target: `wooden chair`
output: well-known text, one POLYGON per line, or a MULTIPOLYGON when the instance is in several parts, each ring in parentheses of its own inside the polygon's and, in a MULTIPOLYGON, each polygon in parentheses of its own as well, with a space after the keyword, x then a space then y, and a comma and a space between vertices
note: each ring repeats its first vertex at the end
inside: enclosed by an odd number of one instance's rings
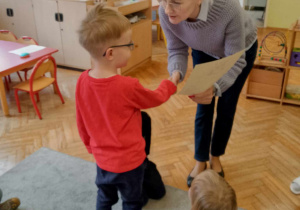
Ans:
MULTIPOLYGON (((38 43, 32 38, 27 36, 23 36, 21 37, 16 41, 19 43, 29 45, 38 45, 38 43)), ((30 67, 20 70, 24 72, 24 77, 26 81, 27 79, 27 72, 33 68, 33 67, 34 66, 30 67)))
POLYGON ((40 119, 42 119, 41 115, 35 101, 34 96, 35 94, 37 98, 37 102, 39 102, 39 94, 38 96, 39 91, 53 84, 55 92, 56 93, 58 94, 63 104, 64 104, 64 100, 57 84, 57 80, 56 75, 57 71, 55 59, 51 56, 46 56, 42 58, 35 64, 35 65, 29 80, 22 82, 15 86, 14 85, 15 93, 15 97, 17 104, 19 113, 21 113, 21 109, 19 100, 18 95, 18 91, 24 91, 29 93, 36 112, 40 119), (46 77, 44 73, 50 72, 51 76, 50 77, 46 77))
MULTIPOLYGON (((11 32, 8 30, 0 30, 0 40, 7 41, 15 42, 17 41, 17 37, 11 32)), ((9 90, 9 84, 7 83, 11 82, 11 78, 9 74, 7 77, 4 77, 5 81, 6 89, 9 90)), ((22 80, 22 79, 18 71, 17 73, 20 80, 21 82, 22 80)))
POLYGON ((156 15, 157 13, 156 18, 156 19, 152 21, 152 25, 156 25, 157 27, 157 39, 158 41, 161 40, 161 36, 162 36, 165 44, 167 47, 167 41, 164 33, 161 27, 159 17, 157 12, 156 15))
POLYGON ((0 40, 7 41, 15 42, 17 41, 17 37, 11 32, 8 30, 0 30, 0 40))

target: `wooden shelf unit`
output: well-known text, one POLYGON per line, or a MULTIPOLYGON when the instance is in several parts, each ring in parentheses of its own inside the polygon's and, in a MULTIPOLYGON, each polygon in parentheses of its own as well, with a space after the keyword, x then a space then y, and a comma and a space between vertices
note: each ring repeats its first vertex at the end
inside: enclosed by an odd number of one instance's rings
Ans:
POLYGON ((287 104, 300 105, 300 100, 294 99, 289 99, 285 97, 285 93, 289 78, 290 70, 295 70, 300 71, 300 67, 290 66, 290 62, 291 56, 292 51, 295 46, 296 37, 298 32, 300 32, 299 25, 300 25, 300 21, 296 21, 288 31, 289 35, 287 55, 286 61, 283 63, 276 61, 271 60, 269 56, 263 56, 260 60, 257 58, 254 63, 254 66, 247 80, 246 85, 246 97, 273 101, 278 102, 282 105, 283 103, 287 104), (267 67, 273 67, 278 68, 283 71, 281 72, 262 70, 267 67))
MULTIPOLYGON (((115 7, 118 11, 124 15, 126 15, 134 13, 138 11, 146 10, 150 7, 151 7, 150 2, 147 0, 140 0, 130 1, 125 1, 126 2, 131 2, 127 4, 125 3, 124 5, 116 6, 112 5, 109 1, 108 4, 109 5, 115 7)), ((124 1, 118 1, 120 2, 124 2, 124 1)), ((118 5, 117 3, 116 5, 118 5)))
POLYGON ((143 63, 150 60, 152 55, 152 10, 151 6, 152 4, 151 0, 127 0, 123 1, 115 0, 107 0, 107 4, 112 6, 112 3, 118 5, 118 2, 131 2, 122 6, 113 7, 124 15, 127 15, 138 12, 143 14, 146 18, 136 23, 132 23, 132 40, 135 46, 131 54, 131 57, 126 67, 121 68, 121 75, 126 75, 127 74, 143 63))

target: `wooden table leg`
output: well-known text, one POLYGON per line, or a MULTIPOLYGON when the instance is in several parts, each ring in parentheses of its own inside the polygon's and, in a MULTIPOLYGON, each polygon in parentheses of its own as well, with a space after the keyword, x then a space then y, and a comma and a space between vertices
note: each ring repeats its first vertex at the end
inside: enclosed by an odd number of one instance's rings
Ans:
POLYGON ((5 116, 8 116, 9 115, 9 111, 6 98, 5 89, 3 81, 3 77, 0 77, 0 97, 3 111, 5 116))

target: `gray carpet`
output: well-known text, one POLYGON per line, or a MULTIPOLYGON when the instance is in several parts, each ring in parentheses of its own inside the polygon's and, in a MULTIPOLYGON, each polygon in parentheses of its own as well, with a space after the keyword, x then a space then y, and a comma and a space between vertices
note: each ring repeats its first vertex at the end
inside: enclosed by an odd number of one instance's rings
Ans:
MULTIPOLYGON (((42 148, 24 160, 16 166, 0 177, 0 187, 3 192, 3 201, 11 197, 20 197, 21 203, 20 210, 91 210, 95 209, 96 203, 96 195, 97 189, 94 183, 96 174, 96 167, 95 163, 90 162, 61 153, 46 148, 42 148)), ((165 210, 176 209, 181 210, 190 209, 190 205, 187 192, 168 186, 166 186, 167 192, 165 197, 159 201, 153 200, 149 200, 148 204, 142 209, 149 210, 156 209, 165 210)), ((121 204, 121 198, 119 202, 113 206, 113 210, 117 210, 122 209, 121 204)))

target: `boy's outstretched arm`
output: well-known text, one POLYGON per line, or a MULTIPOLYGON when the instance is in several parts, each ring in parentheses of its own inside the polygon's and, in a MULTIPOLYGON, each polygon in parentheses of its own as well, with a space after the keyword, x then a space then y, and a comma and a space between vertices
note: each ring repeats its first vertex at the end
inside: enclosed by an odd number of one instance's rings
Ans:
POLYGON ((177 88, 175 84, 169 80, 164 80, 162 81, 157 89, 153 91, 143 87, 136 79, 136 81, 135 85, 129 98, 130 100, 130 104, 136 108, 141 109, 145 109, 154 107, 158 106, 167 101, 170 97, 172 95, 176 92, 177 88))

